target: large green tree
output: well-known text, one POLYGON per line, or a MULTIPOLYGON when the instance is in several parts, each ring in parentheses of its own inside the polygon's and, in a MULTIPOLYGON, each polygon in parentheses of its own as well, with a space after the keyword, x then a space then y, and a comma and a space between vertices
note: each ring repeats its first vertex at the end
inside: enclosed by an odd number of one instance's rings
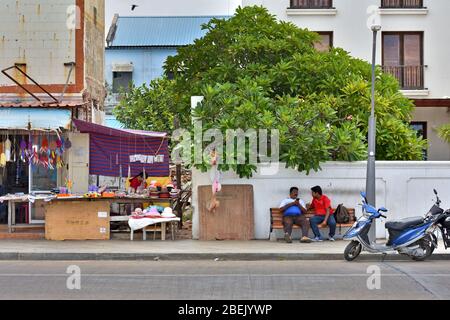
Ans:
MULTIPOLYGON (((167 95, 171 97, 167 107, 170 112, 183 117, 180 122, 186 127, 190 126, 190 96, 205 96, 204 102, 195 110, 195 116, 203 122, 203 129, 217 128, 223 132, 227 129, 278 129, 280 133, 280 159, 290 167, 303 171, 318 170, 321 162, 332 160, 352 161, 366 159, 366 141, 370 104, 371 68, 367 62, 352 57, 342 49, 334 48, 326 52, 318 52, 313 46, 319 38, 317 34, 287 22, 280 22, 264 8, 254 7, 239 8, 231 19, 213 19, 203 27, 207 30, 206 35, 193 44, 179 49, 177 55, 168 58, 165 66, 166 74, 174 74, 174 81, 159 80, 153 86, 164 91, 163 87, 167 87, 167 95)), ((376 88, 377 144, 377 159, 382 160, 422 160, 422 151, 426 144, 409 126, 413 103, 400 93, 397 80, 378 68, 376 88)), ((256 167, 250 164, 232 165, 223 164, 221 170, 233 169, 242 176, 250 176, 256 167)), ((160 102, 146 106, 149 110, 160 109, 160 102)), ((147 117, 134 121, 139 124, 154 121, 147 117)), ((129 104, 126 100, 119 114, 125 113, 129 104)), ((198 167, 207 168, 207 162, 198 167)), ((145 111, 136 112, 137 117, 145 111)), ((156 93, 148 92, 150 96, 156 93)))

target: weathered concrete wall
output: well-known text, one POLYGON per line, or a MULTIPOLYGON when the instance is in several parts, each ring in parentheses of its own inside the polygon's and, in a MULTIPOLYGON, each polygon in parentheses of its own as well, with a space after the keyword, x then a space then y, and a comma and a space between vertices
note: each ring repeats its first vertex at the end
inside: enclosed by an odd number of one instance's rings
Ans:
MULTIPOLYGON (((105 0, 2 0, 0 6, 0 19, 2 26, 0 30, 0 67, 5 68, 19 64, 21 68, 47 90, 57 96, 62 93, 70 73, 70 77, 66 91, 66 97, 71 96, 82 98, 91 103, 86 111, 88 121, 92 118, 92 108, 103 109, 105 95, 104 82, 104 49, 105 25, 104 20, 105 0), (69 63, 76 63, 75 68, 70 72, 72 67, 69 63)), ((26 96, 21 89, 5 76, 0 75, 0 96, 13 95, 26 96)), ((28 89, 35 93, 42 93, 41 89, 31 85, 16 71, 11 71, 11 75, 20 82, 27 85, 28 89)))
MULTIPOLYGON (((61 0, 57 1, 47 0, 2 0, 0 6, 0 19, 1 23, 0 34, 0 68, 10 67, 17 63, 26 64, 26 72, 40 84, 64 84, 67 79, 69 68, 64 66, 64 63, 75 62, 75 30, 67 28, 67 11, 69 7, 75 5, 75 0, 61 0)), ((14 84, 1 74, 0 79, 0 86, 12 85, 14 84)), ((71 83, 75 83, 75 73, 71 73, 71 83)))
POLYGON ((85 87, 91 98, 101 111, 103 110, 105 95, 104 67, 105 29, 105 0, 86 0, 84 9, 85 13, 85 87))
MULTIPOLYGON (((250 184, 254 186, 254 215, 255 237, 260 240, 269 238, 270 222, 269 208, 278 206, 282 199, 287 198, 290 186, 296 186, 300 188, 300 197, 307 202, 311 201, 310 187, 317 185, 321 185, 325 193, 331 198, 333 207, 342 202, 346 206, 356 208, 358 217, 361 213, 359 192, 365 190, 366 162, 349 163, 336 163, 322 164, 322 172, 312 173, 308 176, 295 170, 287 169, 282 165, 277 175, 256 175, 250 179, 241 179, 233 173, 224 173, 221 182, 223 184, 250 184)), ((384 206, 389 209, 388 220, 424 215, 433 204, 433 188, 439 190, 443 208, 450 208, 450 162, 377 162, 377 207, 384 206)), ((193 183, 193 191, 192 204, 194 209, 193 220, 193 237, 198 240, 199 232, 198 195, 197 188, 202 185, 211 185, 209 173, 204 173, 194 170, 192 175, 193 183)), ((382 238, 386 236, 384 225, 385 221, 379 220, 377 226, 377 237, 382 238)))

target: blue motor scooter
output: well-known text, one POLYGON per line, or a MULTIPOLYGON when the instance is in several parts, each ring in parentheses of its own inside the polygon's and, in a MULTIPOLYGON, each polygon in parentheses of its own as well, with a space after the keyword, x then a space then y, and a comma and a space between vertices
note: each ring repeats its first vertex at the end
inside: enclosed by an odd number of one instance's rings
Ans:
POLYGON ((371 226, 379 217, 388 218, 383 214, 389 210, 382 208, 377 209, 369 205, 365 193, 361 192, 363 199, 362 208, 364 213, 344 236, 345 240, 352 240, 345 249, 344 256, 347 261, 353 261, 359 256, 362 250, 372 253, 385 253, 397 251, 400 254, 406 255, 417 261, 422 261, 429 257, 437 246, 437 239, 435 232, 439 227, 442 232, 446 246, 450 243, 449 239, 450 232, 447 232, 447 227, 450 227, 450 209, 444 212, 440 207, 440 200, 435 189, 436 198, 436 202, 425 217, 415 217, 394 221, 387 222, 385 225, 389 233, 389 240, 384 244, 377 244, 369 241, 368 234, 371 226))

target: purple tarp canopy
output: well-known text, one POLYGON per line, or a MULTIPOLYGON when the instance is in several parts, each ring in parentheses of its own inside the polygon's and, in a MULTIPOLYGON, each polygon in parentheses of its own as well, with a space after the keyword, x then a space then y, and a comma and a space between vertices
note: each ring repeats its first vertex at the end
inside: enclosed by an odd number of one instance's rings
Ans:
POLYGON ((80 120, 74 119, 73 122, 78 130, 82 133, 89 133, 90 137, 90 174, 116 177, 120 176, 120 167, 122 167, 122 174, 125 178, 128 173, 128 168, 131 167, 131 175, 134 176, 142 172, 145 167, 146 176, 165 177, 169 176, 169 161, 168 138, 166 133, 143 131, 137 130, 115 129, 87 122, 80 120))

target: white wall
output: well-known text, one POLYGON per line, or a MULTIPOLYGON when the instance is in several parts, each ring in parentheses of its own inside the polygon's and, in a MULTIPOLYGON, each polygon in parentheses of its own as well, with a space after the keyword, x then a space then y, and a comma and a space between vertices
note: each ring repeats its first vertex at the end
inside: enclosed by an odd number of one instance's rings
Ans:
MULTIPOLYGON (((237 176, 229 172, 223 174, 221 184, 252 184, 254 188, 254 203, 255 237, 260 240, 269 238, 270 222, 269 208, 278 206, 281 200, 287 197, 291 186, 296 186, 300 188, 300 195, 305 201, 311 202, 310 188, 315 185, 321 185, 325 193, 331 198, 333 206, 343 202, 345 206, 356 208, 357 215, 361 214, 359 192, 365 190, 366 162, 346 163, 337 162, 322 165, 322 171, 307 176, 296 171, 282 167, 277 175, 269 176, 256 175, 250 179, 241 179, 237 176)), ((377 207, 384 206, 389 209, 388 220, 424 215, 433 204, 433 187, 439 191, 443 207, 450 208, 450 162, 377 162, 377 207)), ((193 218, 193 238, 198 240, 199 234, 198 196, 197 191, 198 186, 211 184, 209 173, 202 173, 197 170, 193 170, 193 191, 192 204, 194 209, 193 218)), ((385 237, 384 221, 379 220, 377 227, 377 237, 381 238, 385 237)))
MULTIPOLYGON (((12 66, 16 63, 26 63, 27 73, 40 84, 65 84, 69 69, 63 63, 75 62, 75 30, 70 30, 67 26, 67 11, 69 7, 75 5, 75 0, 61 0, 57 1, 49 0, 2 0, 0 6, 0 69, 12 66)), ((0 74, 0 85, 15 85, 9 79, 0 74)), ((75 71, 71 76, 71 83, 75 82, 75 71)), ((12 75, 19 79, 19 77, 10 71, 12 75)))
MULTIPOLYGON (((380 15, 380 20, 382 27, 382 31, 424 31, 424 64, 428 66, 425 71, 425 87, 429 89, 429 96, 410 96, 417 98, 441 98, 450 96, 450 65, 447 60, 450 55, 450 42, 446 40, 445 34, 441 31, 450 29, 450 20, 448 16, 450 9, 450 0, 424 0, 424 6, 428 8, 427 14, 410 14, 380 15)), ((243 5, 262 5, 268 8, 271 13, 275 15, 281 20, 292 22, 300 27, 307 28, 313 31, 334 31, 334 46, 343 48, 348 51, 352 56, 371 61, 372 34, 366 25, 369 17, 367 10, 371 5, 380 6, 382 0, 334 0, 333 5, 337 10, 336 15, 292 15, 287 13, 287 9, 290 5, 290 0, 243 0, 243 5)), ((381 65, 381 46, 378 46, 377 63, 381 65)), ((377 42, 381 44, 381 33, 377 42)))

